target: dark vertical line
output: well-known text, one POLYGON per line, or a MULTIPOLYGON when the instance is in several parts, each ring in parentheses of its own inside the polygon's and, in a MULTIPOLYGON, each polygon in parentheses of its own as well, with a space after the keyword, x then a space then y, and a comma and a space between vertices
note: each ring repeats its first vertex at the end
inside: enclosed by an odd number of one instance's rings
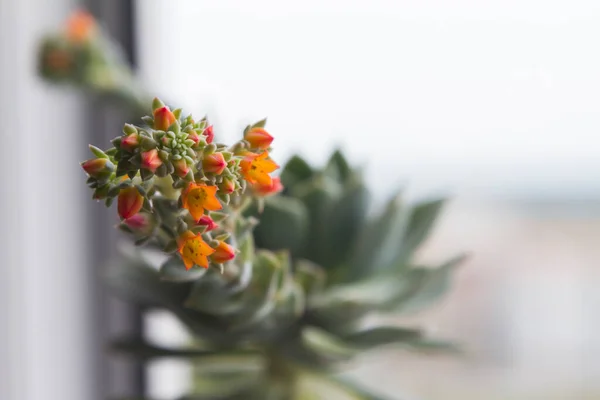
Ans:
MULTIPOLYGON (((121 396, 144 397, 146 389, 144 365, 137 361, 115 357, 108 354, 107 349, 111 340, 118 336, 141 338, 143 334, 143 321, 140 307, 117 299, 109 294, 102 279, 103 273, 109 261, 119 260, 116 250, 119 233, 114 227, 117 221, 114 208, 109 210, 93 202, 89 208, 89 226, 94 227, 90 231, 92 260, 90 275, 94 308, 91 313, 93 341, 94 372, 96 377, 95 390, 97 400, 121 396)), ((133 66, 135 61, 134 14, 134 0, 87 0, 88 8, 97 18, 113 39, 117 40, 125 51, 127 57, 133 66)), ((111 139, 120 134, 123 124, 130 115, 119 107, 96 100, 90 100, 86 125, 90 128, 88 133, 89 141, 105 148, 111 139)))

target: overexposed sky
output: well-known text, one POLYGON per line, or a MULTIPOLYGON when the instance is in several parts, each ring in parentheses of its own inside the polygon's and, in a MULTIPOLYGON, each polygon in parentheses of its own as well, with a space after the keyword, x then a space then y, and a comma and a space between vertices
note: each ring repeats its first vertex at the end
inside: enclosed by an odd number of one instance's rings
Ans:
POLYGON ((218 1, 189 1, 146 0, 138 2, 141 73, 148 85, 159 94, 180 102, 197 115, 208 113, 216 123, 216 131, 230 140, 247 123, 268 116, 268 128, 276 136, 275 157, 283 160, 295 151, 321 162, 336 144, 343 147, 358 164, 365 164, 374 186, 385 187, 384 192, 402 184, 422 192, 441 190, 499 196, 556 196, 579 197, 600 194, 600 57, 597 44, 600 37, 600 1, 416 1, 308 1, 298 2, 226 0, 218 1))

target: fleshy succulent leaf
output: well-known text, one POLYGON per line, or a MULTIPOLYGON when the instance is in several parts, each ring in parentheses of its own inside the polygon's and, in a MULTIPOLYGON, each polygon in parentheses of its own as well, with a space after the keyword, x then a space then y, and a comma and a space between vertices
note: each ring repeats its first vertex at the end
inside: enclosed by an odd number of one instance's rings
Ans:
POLYGON ((313 175, 313 171, 309 164, 305 160, 299 156, 295 155, 289 160, 283 168, 281 174, 281 181, 284 187, 290 189, 295 185, 299 183, 310 179, 313 175))

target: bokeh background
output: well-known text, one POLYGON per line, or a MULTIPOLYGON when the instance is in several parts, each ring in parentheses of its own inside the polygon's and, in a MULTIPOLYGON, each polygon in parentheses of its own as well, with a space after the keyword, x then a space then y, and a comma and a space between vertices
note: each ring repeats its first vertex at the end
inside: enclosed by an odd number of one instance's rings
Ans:
MULTIPOLYGON (((85 3, 127 47, 149 92, 176 101, 196 114, 209 113, 221 138, 233 139, 247 123, 268 116, 270 130, 276 137, 274 157, 283 160, 298 152, 317 164, 323 162, 334 147, 341 147, 357 165, 363 165, 374 194, 374 208, 400 188, 408 198, 445 194, 453 198, 435 233, 419 257, 436 262, 461 249, 472 255, 457 276, 452 294, 440 306, 414 318, 439 336, 455 339, 468 349, 467 357, 422 357, 390 349, 364 358, 348 373, 381 392, 400 399, 579 400, 600 398, 599 304, 600 214, 600 67, 600 3, 590 0, 559 1, 547 0, 437 0, 369 1, 309 0, 300 2, 225 0, 140 0, 85 3)), ((134 323, 136 311, 115 303, 99 288, 97 272, 118 233, 99 225, 103 219, 116 224, 100 204, 90 204, 77 163, 86 157, 86 145, 105 130, 107 139, 119 132, 118 110, 102 108, 79 93, 48 86, 35 75, 35 46, 41 34, 57 28, 78 4, 72 1, 0 0, 0 172, 2 179, 0 202, 0 399, 93 399, 119 385, 143 384, 154 399, 170 399, 186 391, 188 366, 164 360, 137 374, 103 356, 103 341, 115 331, 134 328, 159 341, 173 343, 186 340, 178 325, 166 315, 156 314, 134 323)))

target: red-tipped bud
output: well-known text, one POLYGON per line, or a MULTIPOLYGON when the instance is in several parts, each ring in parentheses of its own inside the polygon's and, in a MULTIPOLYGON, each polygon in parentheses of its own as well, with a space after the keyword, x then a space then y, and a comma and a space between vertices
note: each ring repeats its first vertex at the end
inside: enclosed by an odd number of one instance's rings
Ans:
POLYGON ((142 162, 141 167, 155 173, 157 168, 161 166, 162 162, 158 155, 158 151, 155 149, 154 149, 141 153, 142 162))
POLYGON ((206 232, 216 229, 218 226, 211 217, 207 215, 203 215, 197 223, 199 225, 206 226, 206 232))
POLYGON ((154 120, 154 129, 159 130, 166 131, 170 125, 172 125, 176 120, 175 116, 170 110, 168 106, 164 106, 154 110, 153 114, 154 120))
POLYGON ((174 171, 175 169, 175 174, 182 178, 186 176, 189 172, 190 168, 184 159, 180 159, 180 160, 173 161, 174 171))
POLYGON ((130 152, 137 148, 139 145, 139 135, 135 133, 133 133, 123 137, 121 141, 120 148, 130 152))
POLYGON ((128 187, 120 190, 118 197, 118 213, 120 217, 126 220, 132 217, 138 213, 141 209, 143 205, 144 199, 142 195, 138 191, 135 187, 128 187))
POLYGON ((213 173, 218 175, 222 173, 225 168, 226 168, 227 164, 222 153, 218 152, 205 156, 202 162, 203 170, 207 172, 213 173))
POLYGON ((104 158, 97 158, 95 159, 91 159, 81 163, 81 165, 85 172, 91 176, 91 177, 98 178, 104 177, 114 170, 114 166, 108 159, 104 158))
POLYGON ((89 39, 94 31, 96 26, 96 22, 93 16, 87 12, 81 10, 73 13, 68 20, 66 24, 66 35, 69 40, 76 43, 81 43, 89 39))
POLYGON ((253 192, 259 196, 266 197, 281 192, 284 188, 279 177, 277 177, 272 179, 271 184, 265 184, 257 183, 252 185, 253 192))
POLYGON ((193 130, 188 133, 188 139, 193 140, 195 144, 194 145, 194 146, 198 144, 200 140, 200 137, 196 131, 193 130))
POLYGON ((225 177, 219 186, 219 190, 224 193, 226 194, 230 194, 234 192, 235 190, 235 183, 232 179, 225 177))
POLYGON ((128 227, 135 233, 137 233, 145 235, 150 233, 152 229, 152 220, 151 216, 144 212, 139 212, 122 222, 128 227))
POLYGON ((214 249, 215 251, 210 257, 213 262, 218 263, 223 263, 232 260, 235 256, 235 250, 232 246, 228 244, 223 241, 219 241, 219 245, 214 249))
POLYGON ((251 129, 245 134, 244 139, 250 143, 251 148, 266 149, 272 144, 273 138, 264 128, 256 127, 251 129))
POLYGON ((203 131, 203 135, 206 136, 206 141, 208 144, 212 143, 214 139, 213 127, 214 126, 210 125, 203 131))

